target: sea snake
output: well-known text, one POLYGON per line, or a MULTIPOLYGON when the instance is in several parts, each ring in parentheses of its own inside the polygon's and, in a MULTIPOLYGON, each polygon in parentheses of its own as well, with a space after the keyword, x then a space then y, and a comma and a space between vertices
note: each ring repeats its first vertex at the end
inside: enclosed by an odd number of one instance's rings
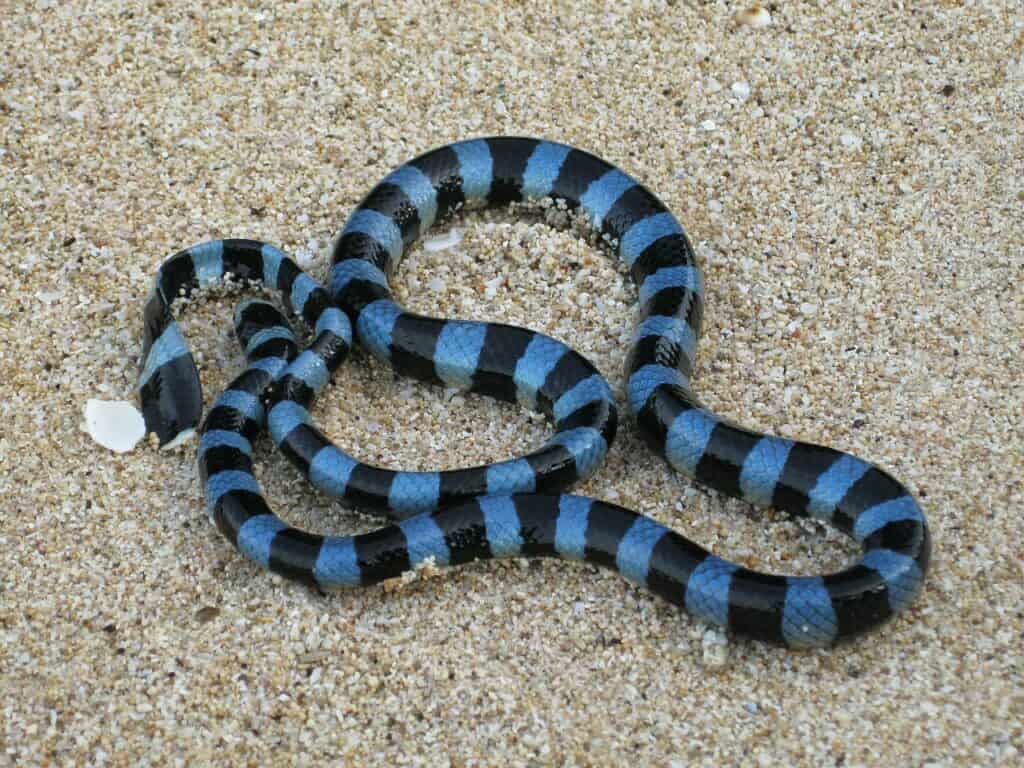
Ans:
POLYGON ((880 468, 839 450, 746 430, 701 407, 689 384, 703 313, 703 280, 685 231, 658 198, 630 176, 590 153, 558 143, 527 138, 495 137, 458 142, 427 152, 387 175, 358 206, 333 244, 330 282, 326 290, 272 245, 249 240, 216 240, 182 251, 162 264, 146 308, 140 392, 146 425, 164 445, 174 444, 200 424, 202 398, 196 366, 170 308, 175 299, 230 275, 278 289, 285 305, 313 329, 314 341, 302 352, 284 316, 266 301, 249 300, 236 313, 236 330, 250 364, 217 400, 202 426, 198 460, 211 519, 240 552, 277 573, 327 589, 374 584, 430 562, 440 566, 504 556, 555 556, 605 565, 710 623, 747 636, 796 648, 828 646, 870 630, 909 605, 921 590, 930 555, 930 537, 923 512, 909 490, 880 468), (639 316, 626 363, 628 405, 643 439, 674 469, 707 486, 749 502, 832 523, 863 545, 858 563, 832 575, 789 577, 758 573, 718 557, 648 517, 609 503, 558 492, 596 471, 616 436, 617 410, 611 389, 594 366, 567 346, 540 333, 500 324, 429 318, 406 311, 393 298, 387 280, 410 245, 436 222, 466 205, 499 205, 551 197, 583 215, 628 268, 639 290, 639 316), (312 423, 308 408, 350 350, 354 339, 401 374, 514 402, 542 411, 554 422, 556 434, 534 454, 486 466, 442 472, 401 472, 366 465, 332 444, 312 423), (253 442, 265 427, 284 454, 321 491, 399 522, 368 534, 340 537, 315 535, 290 527, 271 511, 253 474, 253 442))

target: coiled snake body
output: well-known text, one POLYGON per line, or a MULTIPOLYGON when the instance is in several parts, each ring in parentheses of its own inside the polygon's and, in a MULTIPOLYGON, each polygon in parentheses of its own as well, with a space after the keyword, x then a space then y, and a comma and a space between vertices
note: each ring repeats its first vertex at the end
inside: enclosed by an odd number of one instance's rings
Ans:
POLYGON ((314 342, 301 352, 285 317, 267 301, 248 301, 236 312, 236 328, 250 364, 216 401, 202 426, 199 460, 210 516, 242 553, 275 572, 325 588, 374 584, 431 560, 439 566, 503 556, 554 556, 602 563, 713 624, 756 638, 795 647, 827 646, 871 629, 909 604, 921 589, 931 545, 923 512, 906 487, 872 464, 833 449, 753 432, 730 423, 700 405, 689 384, 703 314, 703 282, 683 228, 655 196, 626 174, 590 153, 548 141, 499 136, 457 143, 428 152, 391 173, 361 202, 334 243, 329 287, 324 288, 271 245, 248 240, 212 241, 181 252, 163 263, 146 309, 140 393, 147 426, 165 446, 187 435, 201 420, 202 398, 196 366, 170 310, 175 297, 232 275, 280 290, 284 303, 314 329, 314 342), (558 492, 595 472, 615 437, 618 411, 610 387, 592 364, 564 344, 539 333, 500 324, 429 318, 408 312, 395 302, 386 279, 411 243, 435 223, 465 204, 498 204, 553 197, 585 215, 628 267, 639 291, 639 316, 627 362, 629 408, 646 442, 676 470, 710 487, 748 501, 831 522, 863 545, 863 557, 845 571, 822 577, 786 577, 759 573, 723 560, 653 520, 619 506, 558 492), (310 403, 350 350, 353 338, 400 373, 538 408, 554 421, 555 436, 528 456, 481 467, 441 472, 404 472, 365 465, 335 446, 310 421, 310 403), (289 527, 271 511, 253 474, 253 441, 266 426, 278 447, 321 491, 400 522, 372 533, 347 537, 319 536, 289 527))

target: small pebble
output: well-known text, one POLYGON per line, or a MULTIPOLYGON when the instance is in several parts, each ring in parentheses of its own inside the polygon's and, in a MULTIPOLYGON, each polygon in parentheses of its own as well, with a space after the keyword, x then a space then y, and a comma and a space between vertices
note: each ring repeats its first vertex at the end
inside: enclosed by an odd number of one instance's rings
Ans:
POLYGON ((486 299, 492 299, 496 297, 499 289, 504 280, 504 276, 498 276, 490 280, 485 282, 485 289, 484 294, 486 299))
POLYGON ((843 146, 848 149, 854 149, 858 147, 862 144, 862 139, 857 135, 849 133, 845 133, 841 135, 840 140, 843 146))
POLYGON ((718 628, 708 628, 702 636, 702 659, 705 666, 716 668, 724 667, 728 663, 729 651, 728 637, 718 628))
POLYGON ((304 269, 308 269, 314 260, 316 255, 319 251, 321 246, 318 239, 314 238, 309 240, 305 246, 297 249, 295 253, 295 260, 298 265, 304 269))
POLYGON ((448 232, 430 237, 426 238, 423 242, 423 247, 426 251, 435 252, 446 250, 451 248, 460 243, 463 237, 461 231, 456 228, 452 228, 448 232))
POLYGON ((757 29, 769 26, 772 22, 772 15, 763 5, 756 4, 738 12, 735 17, 736 22, 741 25, 757 29))
POLYGON ((213 606, 206 606, 197 610, 195 616, 199 623, 204 624, 209 622, 216 618, 221 612, 219 607, 213 606))

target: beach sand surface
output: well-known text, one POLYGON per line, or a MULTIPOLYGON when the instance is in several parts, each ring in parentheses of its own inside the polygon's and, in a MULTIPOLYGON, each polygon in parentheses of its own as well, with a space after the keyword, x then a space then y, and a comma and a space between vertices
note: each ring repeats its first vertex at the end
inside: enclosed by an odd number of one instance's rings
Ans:
MULTIPOLYGON (((1018 765, 1024 754, 1024 434, 1024 16, 1018 3, 777 2, 766 26, 738 24, 739 3, 702 2, 238 4, 18 2, 0 12, 0 758, 0 765, 741 765, 890 766, 1018 765), (554 560, 478 563, 400 585, 324 596, 263 571, 236 553, 207 520, 191 444, 166 453, 145 442, 120 455, 96 445, 83 429, 87 399, 132 400, 141 344, 141 308, 162 259, 207 238, 252 237, 279 245, 325 280, 330 240, 363 195, 393 167, 447 141, 494 134, 531 135, 571 143, 614 162, 658 194, 687 227, 706 275, 708 309, 693 385, 708 406, 742 425, 846 449, 895 473, 921 499, 934 535, 934 563, 921 599, 876 634, 835 650, 798 653, 726 636, 604 569, 554 560)), ((418 312, 526 325, 566 341, 590 358, 621 393, 625 355, 637 292, 594 239, 533 212, 470 212, 438 227, 436 248, 415 247, 394 278, 399 299, 418 312)), ((357 351, 313 411, 330 436, 361 459, 399 468, 451 468, 511 457, 543 442, 551 427, 523 409, 406 380, 357 351)), ((643 445, 628 418, 602 470, 574 491, 629 506, 750 567, 791 575, 839 570, 857 554, 841 534, 725 498, 675 474, 643 445)), ((311 530, 350 534, 379 524, 314 492, 265 441, 258 449, 258 473, 280 515, 311 530)), ((212 295, 180 313, 200 363, 208 404, 242 366, 229 319, 236 296, 212 295)))

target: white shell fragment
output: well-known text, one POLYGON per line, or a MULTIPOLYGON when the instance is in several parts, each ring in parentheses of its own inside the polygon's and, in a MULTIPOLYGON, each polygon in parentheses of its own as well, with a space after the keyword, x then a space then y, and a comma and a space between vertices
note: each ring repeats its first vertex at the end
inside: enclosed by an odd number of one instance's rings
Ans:
POLYGON ((722 630, 717 628, 707 628, 702 637, 702 659, 705 666, 715 668, 723 667, 729 662, 729 640, 722 630))
POLYGON ((845 133, 839 138, 843 146, 848 149, 855 149, 861 146, 862 142, 860 137, 851 133, 845 133))
POLYGON ((500 275, 484 283, 485 287, 485 298, 492 299, 496 297, 499 288, 504 280, 504 276, 500 275))
POLYGON ((453 228, 446 233, 437 235, 426 239, 423 244, 424 249, 428 251, 433 252, 445 250, 455 246, 462 240, 462 234, 457 228, 453 228))
POLYGON ((107 401, 95 399, 88 399, 85 408, 86 429, 91 437, 102 446, 118 453, 124 453, 132 450, 145 435, 146 431, 143 416, 132 403, 125 401, 107 401))
POLYGON ((35 294, 36 298, 44 304, 51 305, 59 301, 64 296, 64 292, 60 291, 52 291, 48 292, 44 291, 40 291, 35 294))
POLYGON ((751 91, 749 83, 742 81, 732 83, 731 90, 734 96, 741 101, 745 101, 750 97, 751 91))
POLYGON ((298 265, 304 269, 311 266, 321 246, 320 241, 316 238, 312 238, 307 241, 306 246, 298 248, 295 252, 295 260, 298 265))
POLYGON ((763 28, 769 26, 772 22, 772 17, 769 11, 760 4, 755 4, 747 8, 738 12, 735 17, 736 22, 741 25, 753 28, 763 28))

